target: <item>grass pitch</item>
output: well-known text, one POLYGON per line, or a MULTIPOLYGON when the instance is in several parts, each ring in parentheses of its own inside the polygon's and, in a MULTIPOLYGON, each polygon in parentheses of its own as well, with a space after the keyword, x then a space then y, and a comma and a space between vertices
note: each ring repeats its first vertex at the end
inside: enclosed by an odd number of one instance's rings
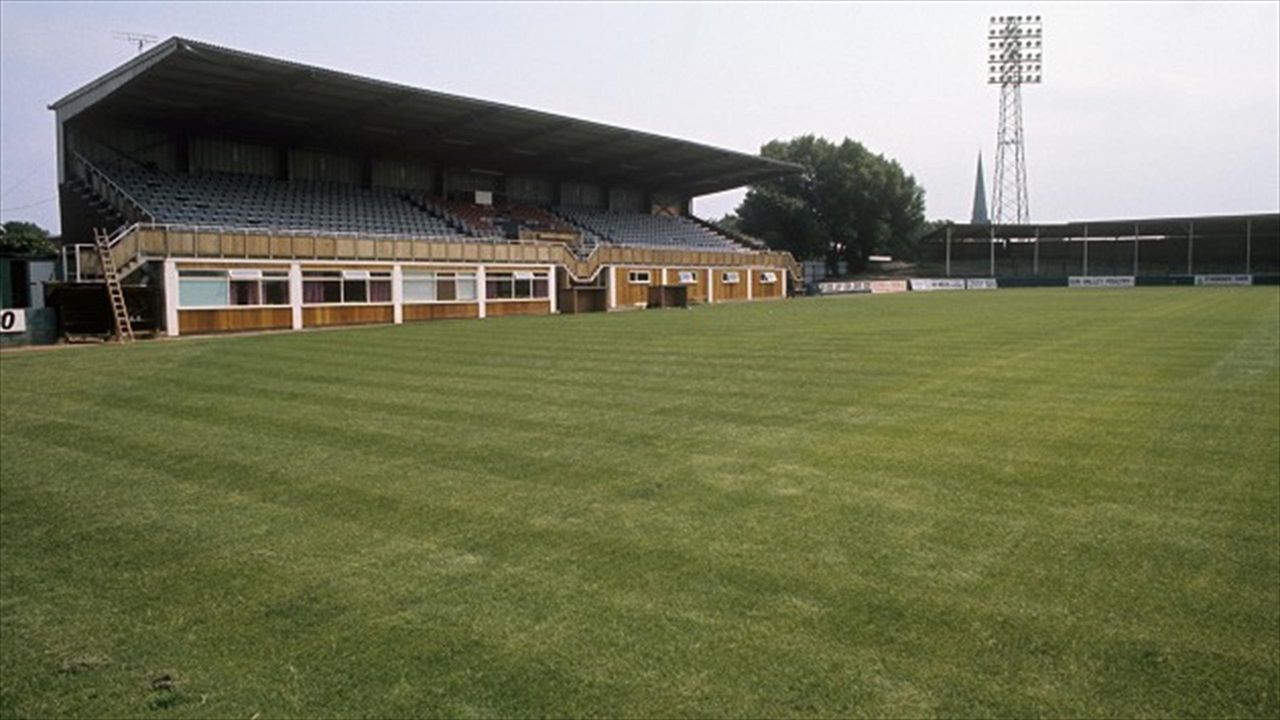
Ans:
POLYGON ((1280 292, 1273 288, 1119 290, 1026 290, 827 299, 603 316, 500 319, 9 354, 0 363, 0 716, 606 716, 1280 716, 1280 292))

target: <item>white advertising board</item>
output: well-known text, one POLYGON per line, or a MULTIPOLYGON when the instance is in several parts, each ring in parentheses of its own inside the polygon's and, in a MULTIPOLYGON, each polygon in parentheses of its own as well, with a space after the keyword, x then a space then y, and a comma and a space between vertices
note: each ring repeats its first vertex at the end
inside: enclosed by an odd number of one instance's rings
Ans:
POLYGON ((1068 287, 1135 287, 1135 276, 1069 276, 1068 287))
POLYGON ((863 293, 871 292, 871 288, 868 282, 864 281, 834 281, 819 283, 819 290, 821 294, 863 293))
POLYGON ((993 278, 978 278, 974 279, 967 279, 964 286, 969 290, 993 290, 998 289, 997 279, 993 278))
POLYGON ((1195 275, 1195 285, 1200 286, 1227 285, 1235 286, 1246 285, 1252 285, 1252 275, 1244 274, 1216 274, 1212 275, 1195 275))
POLYGON ((26 332, 27 327, 26 322, 26 313, 25 309, 4 309, 0 311, 0 332, 7 333, 21 333, 26 332))
POLYGON ((958 290, 962 290, 966 287, 964 279, 952 278, 910 278, 910 290, 915 291, 958 290))

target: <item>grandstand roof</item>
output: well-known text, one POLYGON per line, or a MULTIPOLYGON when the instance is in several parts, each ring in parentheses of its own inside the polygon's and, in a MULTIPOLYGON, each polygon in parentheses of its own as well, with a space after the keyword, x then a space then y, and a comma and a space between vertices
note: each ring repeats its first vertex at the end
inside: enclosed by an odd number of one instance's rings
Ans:
POLYGON ((62 122, 79 117, 255 138, 362 150, 370 153, 415 157, 432 162, 511 172, 552 173, 570 179, 590 179, 607 184, 669 190, 692 196, 716 192, 801 170, 801 166, 674 138, 493 102, 412 87, 238 51, 174 36, 50 105, 62 122))
POLYGON ((928 242, 946 239, 949 229, 952 240, 1021 239, 1036 237, 1042 240, 1076 239, 1088 236, 1097 238, 1130 237, 1136 233, 1145 236, 1157 235, 1180 236, 1188 234, 1193 227, 1196 235, 1205 237, 1219 233, 1239 234, 1247 223, 1251 224, 1252 232, 1260 234, 1275 234, 1280 224, 1280 214, 1275 213, 1114 219, 1076 221, 1057 223, 999 224, 953 223, 939 226, 922 238, 928 242))

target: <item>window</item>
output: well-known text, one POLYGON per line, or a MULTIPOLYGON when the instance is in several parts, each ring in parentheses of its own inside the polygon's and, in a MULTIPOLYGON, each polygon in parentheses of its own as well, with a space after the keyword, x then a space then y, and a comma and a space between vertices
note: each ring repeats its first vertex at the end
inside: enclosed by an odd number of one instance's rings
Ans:
POLYGON ((475 273, 456 273, 454 279, 456 299, 460 301, 476 301, 478 298, 477 281, 477 277, 475 273))
POLYGON ((761 284, 771 284, 777 282, 777 273, 770 271, 765 271, 761 273, 761 284))
POLYGON ((678 274, 678 280, 680 284, 695 284, 697 281, 697 276, 695 271, 680 271, 678 274))
POLYGON ((289 305, 289 284, 287 271, 243 269, 226 270, 185 270, 179 272, 179 308, 210 307, 289 305))
POLYGON ((435 301, 437 293, 436 286, 436 273, 430 272, 425 273, 405 272, 403 276, 403 302, 428 302, 435 301))
POLYGON ((181 271, 179 275, 179 307, 220 307, 229 305, 228 296, 228 284, 226 273, 221 271, 181 271))
POLYGON ((515 297, 514 292, 515 283, 513 274, 507 273, 490 273, 486 275, 486 298, 491 299, 505 299, 515 297))
POLYGON ((341 273, 336 271, 309 271, 303 273, 303 304, 314 304, 341 303, 342 297, 341 273))
POLYGON ((476 274, 463 272, 411 271, 405 273, 403 277, 404 302, 410 303, 463 301, 468 302, 476 301, 476 274))
POLYGON ((261 288, 262 305, 286 305, 290 304, 288 272, 270 273, 264 272, 261 288))
POLYGON ((491 272, 486 274, 486 298, 495 300, 516 299, 543 299, 549 296, 549 276, 546 272, 516 271, 514 272, 491 272))
POLYGON ((303 304, 350 304, 387 303, 391 302, 391 286, 390 271, 377 271, 345 270, 347 271, 306 271, 303 275, 303 304))
POLYGON ((628 282, 631 284, 649 284, 651 279, 650 272, 648 271, 628 271, 628 282))
POLYGON ((738 271, 725 271, 722 275, 722 282, 725 284, 736 284, 740 282, 740 275, 738 271))

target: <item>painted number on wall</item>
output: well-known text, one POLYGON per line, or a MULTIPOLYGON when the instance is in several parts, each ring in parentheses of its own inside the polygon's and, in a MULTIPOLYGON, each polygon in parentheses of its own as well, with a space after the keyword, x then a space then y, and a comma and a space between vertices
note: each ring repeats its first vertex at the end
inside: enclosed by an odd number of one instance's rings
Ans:
POLYGON ((26 325, 25 310, 21 309, 5 309, 0 311, 0 332, 7 333, 21 333, 26 331, 26 325))

